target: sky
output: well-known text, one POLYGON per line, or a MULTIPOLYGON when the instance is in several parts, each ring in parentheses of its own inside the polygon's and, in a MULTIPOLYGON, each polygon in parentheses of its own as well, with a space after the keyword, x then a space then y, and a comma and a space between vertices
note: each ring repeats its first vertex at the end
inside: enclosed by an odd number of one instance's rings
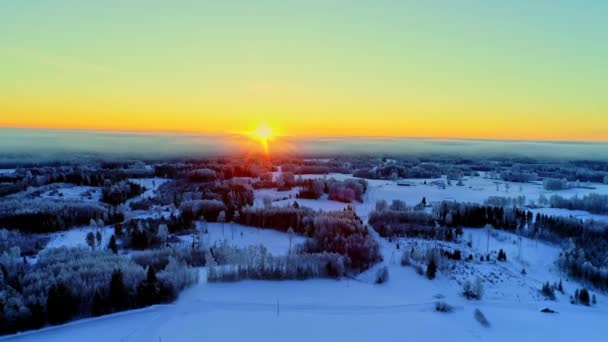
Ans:
POLYGON ((219 134, 247 132, 264 123, 280 134, 295 137, 336 136, 412 137, 494 139, 608 141, 608 1, 602 0, 459 0, 294 1, 116 0, 84 1, 71 0, 0 1, 0 127, 189 132, 219 134))

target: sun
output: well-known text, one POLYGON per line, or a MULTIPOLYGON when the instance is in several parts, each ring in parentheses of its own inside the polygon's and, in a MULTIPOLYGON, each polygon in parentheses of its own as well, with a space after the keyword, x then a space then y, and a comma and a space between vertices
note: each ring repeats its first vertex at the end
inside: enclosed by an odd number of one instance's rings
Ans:
POLYGON ((249 135, 259 141, 262 145, 265 154, 269 154, 268 142, 274 138, 275 134, 272 128, 266 124, 259 124, 254 131, 249 132, 249 135))
POLYGON ((272 128, 265 124, 260 124, 252 133, 255 137, 261 141, 267 141, 269 140, 274 136, 272 128))

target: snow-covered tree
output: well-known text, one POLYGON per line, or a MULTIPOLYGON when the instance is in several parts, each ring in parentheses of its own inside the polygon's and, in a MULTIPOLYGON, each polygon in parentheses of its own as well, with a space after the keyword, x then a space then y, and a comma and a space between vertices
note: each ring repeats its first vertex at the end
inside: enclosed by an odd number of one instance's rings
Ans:
POLYGON ((463 285, 463 294, 467 299, 471 299, 480 300, 483 296, 483 283, 480 277, 476 277, 475 281, 471 282, 470 280, 466 280, 463 285))
POLYGON ((262 197, 264 208, 270 208, 272 205, 272 198, 270 196, 266 195, 262 197))
POLYGON ((392 201, 390 206, 389 209, 395 211, 404 211, 408 208, 407 207, 405 202, 401 200, 396 199, 392 201))
POLYGON ((382 199, 381 200, 377 200, 375 206, 375 210, 378 211, 382 211, 387 209, 388 208, 388 204, 386 200, 382 199))
POLYGON ((163 246, 165 245, 168 239, 169 235, 169 230, 167 225, 163 223, 159 225, 157 229, 157 235, 163 246))
POLYGON ((221 225, 222 229, 222 235, 224 238, 225 234, 225 229, 226 216, 226 212, 224 211, 222 211, 218 214, 217 219, 217 223, 218 221, 221 225))

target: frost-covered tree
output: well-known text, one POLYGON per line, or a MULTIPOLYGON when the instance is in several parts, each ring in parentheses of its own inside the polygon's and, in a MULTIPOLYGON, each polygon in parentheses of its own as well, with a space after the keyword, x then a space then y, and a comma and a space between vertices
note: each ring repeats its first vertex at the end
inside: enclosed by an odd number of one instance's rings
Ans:
POLYGON ((163 246, 166 244, 169 236, 169 229, 167 225, 163 223, 159 225, 157 229, 157 235, 163 246))
POLYGON ((388 204, 386 200, 382 199, 380 200, 378 200, 375 205, 375 210, 378 211, 383 211, 387 209, 388 209, 388 204))
POLYGON ((287 190, 292 188, 295 184, 295 175, 291 172, 282 172, 279 176, 277 180, 277 183, 279 190, 287 190))
POLYGON ((375 279, 375 283, 378 284, 382 284, 387 282, 389 278, 389 273, 388 268, 387 266, 383 266, 376 272, 375 279))
POLYGON ((262 198, 263 202, 264 208, 270 208, 272 205, 272 198, 270 196, 266 195, 262 198))
POLYGON ((483 296, 483 283, 480 277, 476 277, 475 281, 471 282, 470 280, 466 280, 463 285, 463 294, 467 299, 471 299, 480 300, 483 296))
POLYGON ((547 178, 543 180, 543 188, 546 190, 562 190, 570 188, 570 185, 566 179, 547 178))
POLYGON ((545 206, 549 204, 549 201, 545 195, 541 193, 538 200, 538 204, 541 206, 545 206))
POLYGON ((406 211, 407 207, 405 202, 401 200, 396 199, 392 201, 390 206, 389 209, 395 211, 406 211))
POLYGON ((224 238, 225 234, 225 228, 226 216, 226 212, 224 211, 222 211, 218 214, 217 219, 217 223, 218 221, 221 225, 222 229, 222 235, 224 238))

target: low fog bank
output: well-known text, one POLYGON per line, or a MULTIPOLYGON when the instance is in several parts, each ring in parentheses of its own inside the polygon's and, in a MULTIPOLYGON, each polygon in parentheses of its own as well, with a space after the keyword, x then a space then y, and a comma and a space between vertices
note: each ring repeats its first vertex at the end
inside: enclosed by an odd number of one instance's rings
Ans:
MULTIPOLYGON (((208 135, 153 133, 132 133, 126 132, 17 129, 0 129, 0 164, 14 164, 108 158, 136 158, 153 160, 174 158, 224 156, 234 154, 258 153, 261 149, 259 142, 241 135, 208 135)), ((453 157, 477 157, 518 158, 586 160, 608 160, 608 143, 579 142, 519 141, 446 139, 376 138, 348 137, 322 138, 278 137, 269 143, 271 154, 294 154, 302 156, 315 157, 345 154, 389 155, 400 156, 410 155, 415 156, 427 155, 453 157)))

